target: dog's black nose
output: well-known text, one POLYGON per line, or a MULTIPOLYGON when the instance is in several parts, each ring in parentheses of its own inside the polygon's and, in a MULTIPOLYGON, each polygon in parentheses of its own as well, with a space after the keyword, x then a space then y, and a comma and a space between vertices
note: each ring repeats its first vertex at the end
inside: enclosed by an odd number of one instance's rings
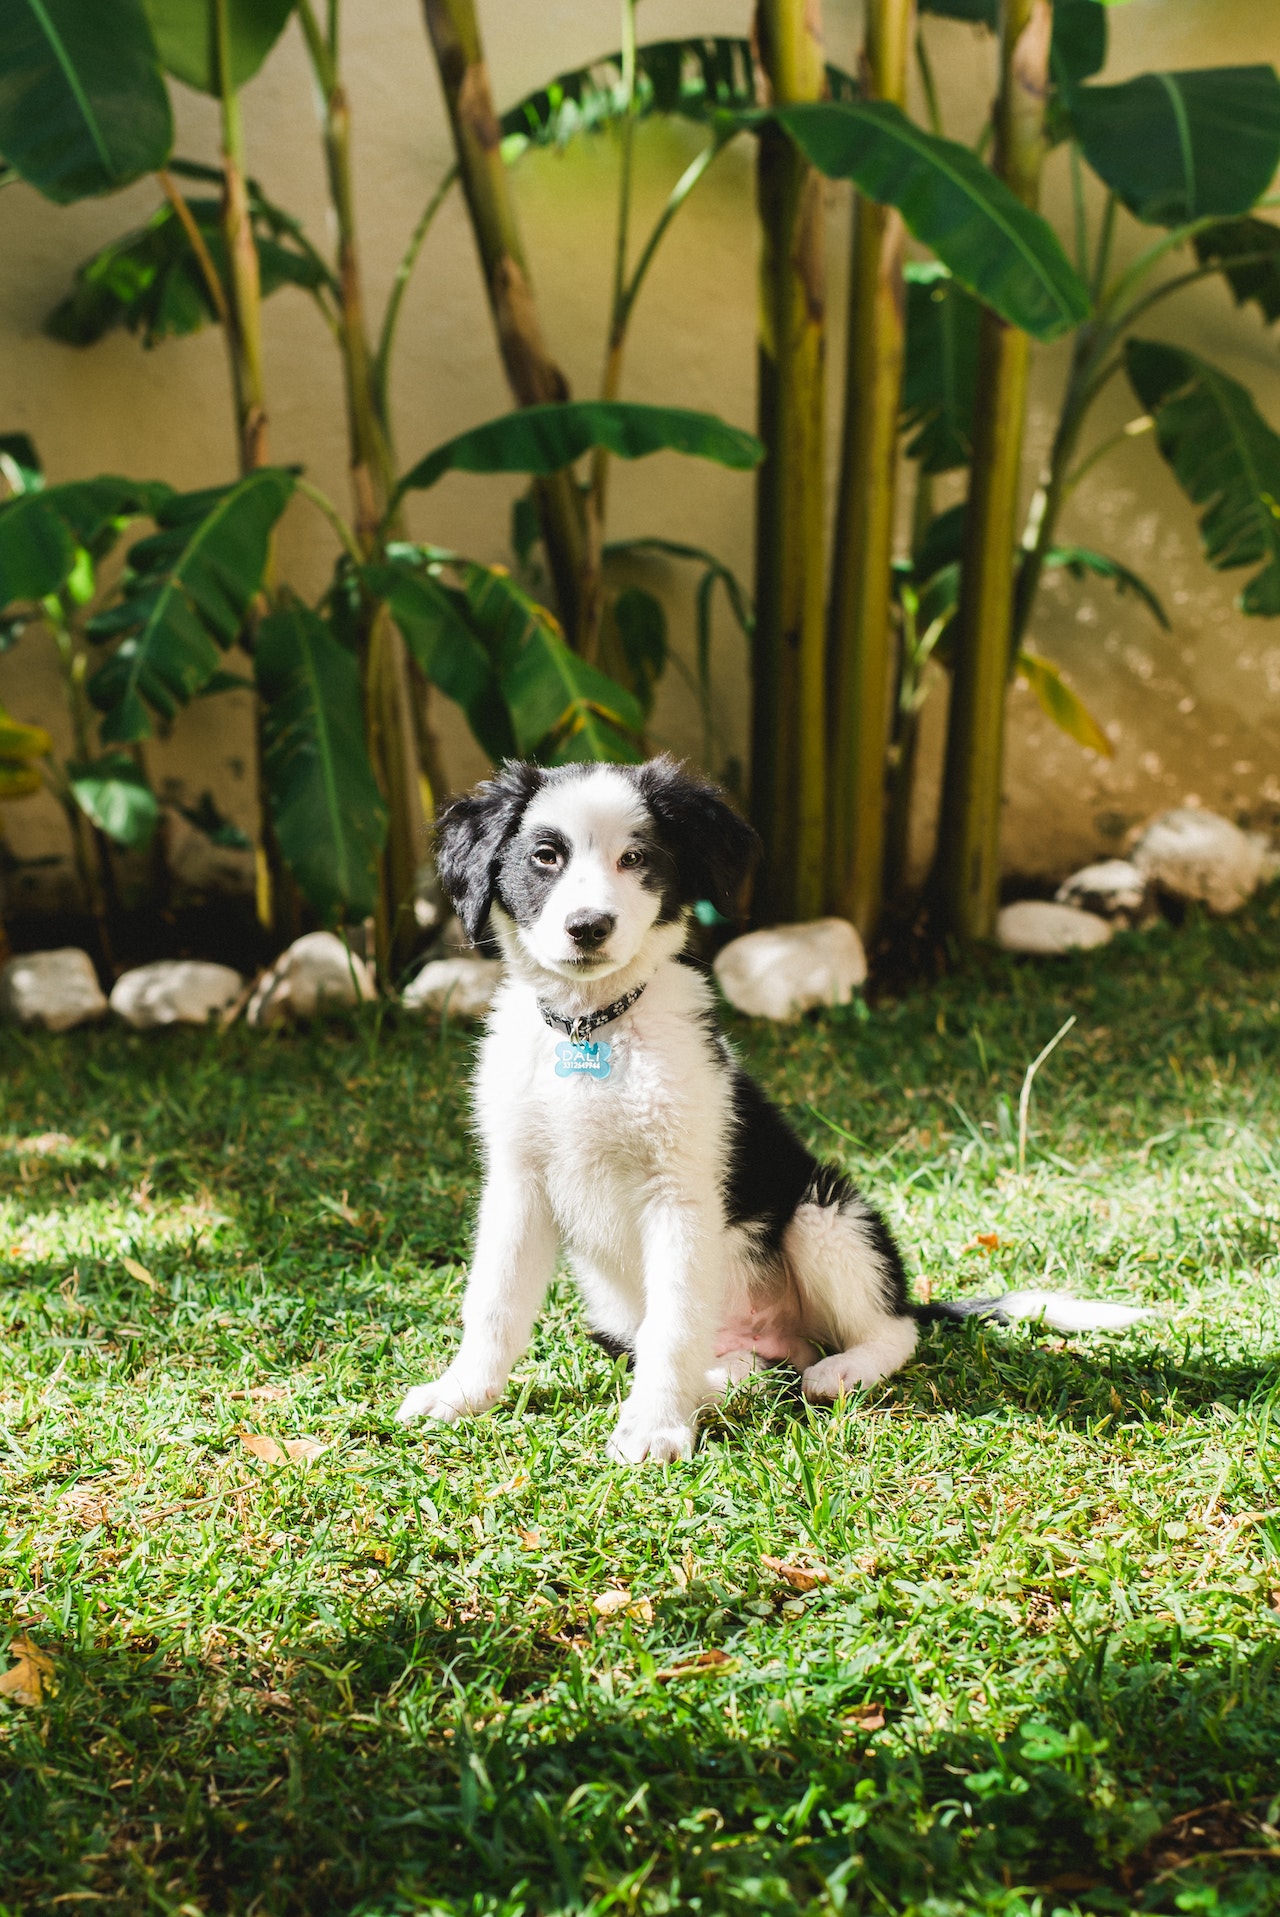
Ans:
POLYGON ((617 919, 613 915, 588 911, 580 911, 571 914, 566 918, 565 929, 572 942, 583 950, 593 951, 602 945, 614 928, 617 919))

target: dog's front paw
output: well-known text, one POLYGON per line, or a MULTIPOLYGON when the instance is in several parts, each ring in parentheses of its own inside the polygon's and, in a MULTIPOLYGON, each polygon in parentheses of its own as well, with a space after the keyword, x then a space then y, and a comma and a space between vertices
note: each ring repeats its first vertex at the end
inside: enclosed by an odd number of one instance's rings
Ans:
POLYGON ((637 1464, 643 1461, 666 1463, 692 1458, 695 1439, 694 1427, 689 1424, 655 1424, 623 1416, 615 1429, 607 1445, 608 1455, 618 1462, 637 1464))
POLYGON ((409 1389, 396 1412, 396 1421, 405 1424, 422 1416, 443 1423, 453 1423, 464 1417, 482 1414, 495 1402, 496 1394, 467 1389, 460 1380, 453 1379, 447 1371, 440 1379, 409 1389))

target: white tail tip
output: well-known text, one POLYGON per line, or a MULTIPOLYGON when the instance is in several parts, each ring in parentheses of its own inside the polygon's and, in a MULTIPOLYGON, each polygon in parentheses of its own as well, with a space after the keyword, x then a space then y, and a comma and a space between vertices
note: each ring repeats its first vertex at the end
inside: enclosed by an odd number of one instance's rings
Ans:
POLYGON ((1052 1329, 1066 1333, 1122 1330, 1150 1316, 1148 1309, 1125 1306, 1102 1300, 1081 1300, 1059 1293, 1037 1290, 1008 1292, 995 1301, 1002 1316, 1011 1321, 1039 1320, 1052 1329))

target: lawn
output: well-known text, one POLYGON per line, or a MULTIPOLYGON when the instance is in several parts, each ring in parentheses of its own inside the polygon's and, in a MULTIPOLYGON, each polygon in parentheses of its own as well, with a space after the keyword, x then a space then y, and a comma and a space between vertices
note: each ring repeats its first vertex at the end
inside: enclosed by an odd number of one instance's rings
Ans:
POLYGON ((603 1458, 624 1377, 585 1337, 569 1287, 559 1286, 503 1406, 475 1425, 403 1431, 392 1420, 402 1389, 443 1365, 453 1347, 476 1183, 465 1110, 472 1034, 385 1017, 303 1033, 1 1035, 0 1670, 16 1659, 22 1690, 0 1700, 0 1912, 444 1912, 1280 1912, 1280 1180, 1280 891, 1238 919, 1159 930, 1041 968, 992 956, 906 997, 780 1029, 737 1023, 737 1043, 808 1139, 860 1176, 886 1209, 935 1296, 1041 1283, 1156 1305, 1152 1321, 1125 1336, 1064 1340, 1033 1329, 931 1331, 909 1372, 834 1411, 808 1409, 777 1373, 742 1388, 708 1421, 693 1464, 632 1471, 603 1458), (1078 1022, 1038 1075, 1024 1172, 1017 1165, 1017 1097, 1026 1065, 1072 1012, 1078 1022))

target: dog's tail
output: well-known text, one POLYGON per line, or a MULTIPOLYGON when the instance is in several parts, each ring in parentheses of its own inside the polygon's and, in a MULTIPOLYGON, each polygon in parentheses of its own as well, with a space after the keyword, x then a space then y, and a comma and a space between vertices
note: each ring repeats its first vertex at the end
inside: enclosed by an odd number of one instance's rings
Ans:
POLYGON ((973 1318, 1003 1324, 1037 1320, 1049 1329, 1065 1333, 1122 1330, 1150 1316, 1147 1310, 1099 1300, 1077 1299, 1066 1294, 1037 1290, 1018 1290, 991 1297, 950 1300, 911 1306, 911 1313, 919 1323, 957 1323, 973 1318))

